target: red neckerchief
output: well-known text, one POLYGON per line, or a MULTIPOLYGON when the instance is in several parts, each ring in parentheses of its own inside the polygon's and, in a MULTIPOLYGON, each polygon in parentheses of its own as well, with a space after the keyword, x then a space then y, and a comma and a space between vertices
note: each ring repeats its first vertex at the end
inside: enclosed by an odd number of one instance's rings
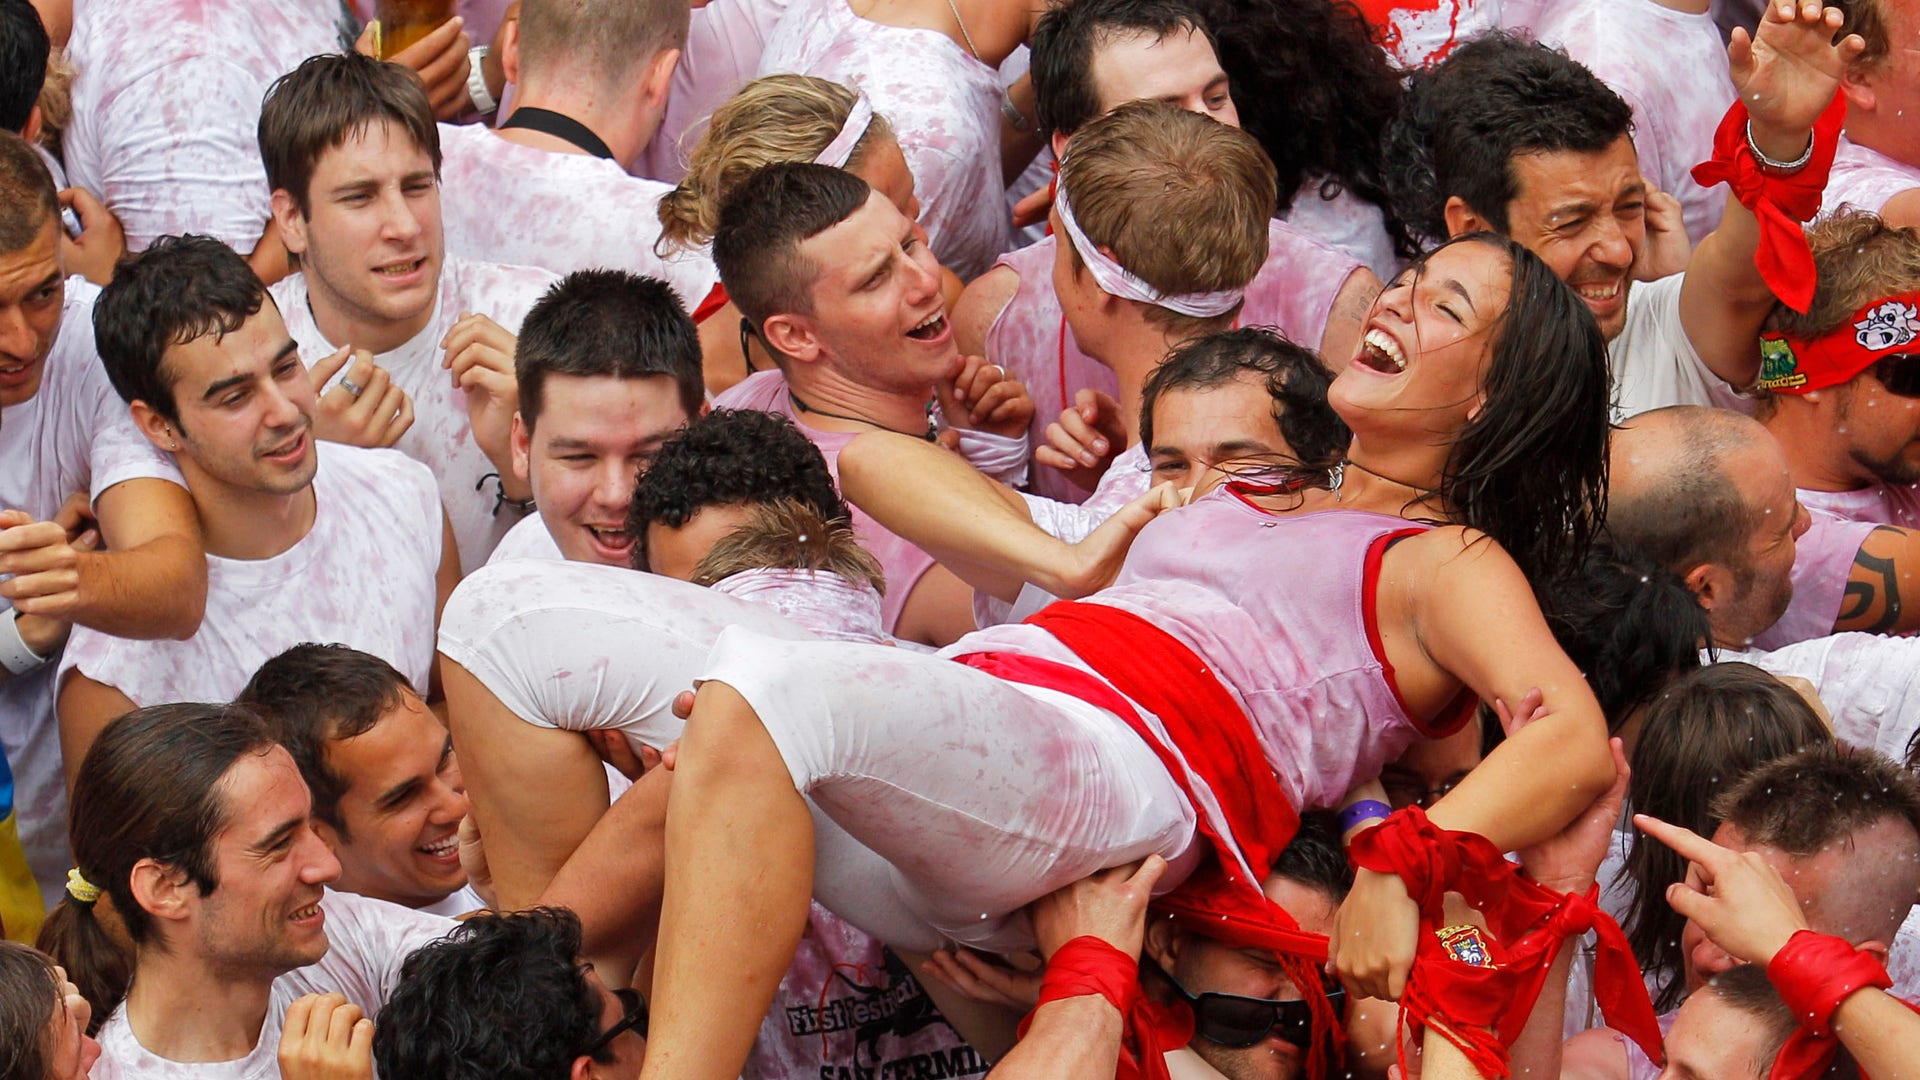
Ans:
POLYGON ((1806 313, 1815 295, 1816 272, 1811 250, 1798 223, 1811 219, 1819 210, 1846 113, 1846 98, 1838 91, 1833 100, 1817 120, 1812 131, 1812 153, 1807 165, 1789 177, 1764 172, 1754 157, 1747 138, 1749 112, 1743 101, 1736 100, 1715 132, 1712 158, 1692 168, 1692 179, 1706 189, 1727 182, 1734 197, 1757 217, 1760 234, 1755 260, 1761 276, 1775 296, 1797 312, 1806 313))
POLYGON ((716 283, 709 293, 693 311, 691 317, 695 325, 701 324, 731 301, 723 284, 716 283))

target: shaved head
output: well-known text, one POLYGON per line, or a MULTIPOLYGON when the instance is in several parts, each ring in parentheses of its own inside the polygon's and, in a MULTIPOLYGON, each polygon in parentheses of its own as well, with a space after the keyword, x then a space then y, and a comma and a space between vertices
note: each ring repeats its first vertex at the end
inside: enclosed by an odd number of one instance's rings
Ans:
POLYGON ((1726 563, 1736 554, 1753 527, 1755 510, 1748 506, 1734 480, 1736 473, 1759 458, 1779 457, 1781 468, 1786 469, 1784 453, 1766 429, 1755 420, 1729 410, 1679 405, 1640 414, 1618 429, 1611 440, 1608 528, 1615 541, 1642 552, 1682 576, 1701 563, 1726 563))

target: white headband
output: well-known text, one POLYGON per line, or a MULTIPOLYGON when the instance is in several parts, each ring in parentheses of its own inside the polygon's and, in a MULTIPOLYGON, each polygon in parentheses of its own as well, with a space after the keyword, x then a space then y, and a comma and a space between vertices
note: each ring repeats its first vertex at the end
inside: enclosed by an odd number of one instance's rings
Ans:
POLYGON ((874 117, 874 111, 865 93, 859 93, 843 125, 832 141, 815 157, 814 163, 844 169, 847 165, 856 146, 866 133, 874 117))
POLYGON ((1059 214, 1061 225, 1098 285, 1109 295, 1161 307, 1195 318, 1211 318, 1226 314, 1244 300, 1244 290, 1238 289, 1167 295, 1124 267, 1093 244, 1080 228, 1072 213, 1064 183, 1056 183, 1053 205, 1059 214))

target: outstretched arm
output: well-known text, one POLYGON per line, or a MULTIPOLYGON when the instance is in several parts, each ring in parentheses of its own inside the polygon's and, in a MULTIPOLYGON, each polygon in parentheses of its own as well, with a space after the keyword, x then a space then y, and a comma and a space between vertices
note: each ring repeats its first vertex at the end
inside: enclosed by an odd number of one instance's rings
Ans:
MULTIPOLYGON (((1820 0, 1771 0, 1754 38, 1736 28, 1728 49, 1731 78, 1750 112, 1752 143, 1772 161, 1793 162, 1809 147, 1814 122, 1832 101, 1846 67, 1865 45, 1857 34, 1833 41, 1845 18, 1839 8, 1822 8, 1820 0)), ((1745 388, 1757 378, 1759 361, 1756 339, 1775 299, 1754 263, 1761 232, 1755 215, 1735 198, 1728 198, 1721 226, 1699 243, 1687 268, 1679 301, 1681 320, 1688 338, 1707 366, 1730 385, 1745 388)))

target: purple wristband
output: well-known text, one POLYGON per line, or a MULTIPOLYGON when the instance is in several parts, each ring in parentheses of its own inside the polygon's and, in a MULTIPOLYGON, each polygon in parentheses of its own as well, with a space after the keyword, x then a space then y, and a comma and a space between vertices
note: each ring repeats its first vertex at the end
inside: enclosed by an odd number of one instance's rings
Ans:
POLYGON ((1392 807, 1386 803, 1376 800, 1362 800, 1342 809, 1338 815, 1338 823, 1343 836, 1365 822, 1384 819, 1391 815, 1392 807))

